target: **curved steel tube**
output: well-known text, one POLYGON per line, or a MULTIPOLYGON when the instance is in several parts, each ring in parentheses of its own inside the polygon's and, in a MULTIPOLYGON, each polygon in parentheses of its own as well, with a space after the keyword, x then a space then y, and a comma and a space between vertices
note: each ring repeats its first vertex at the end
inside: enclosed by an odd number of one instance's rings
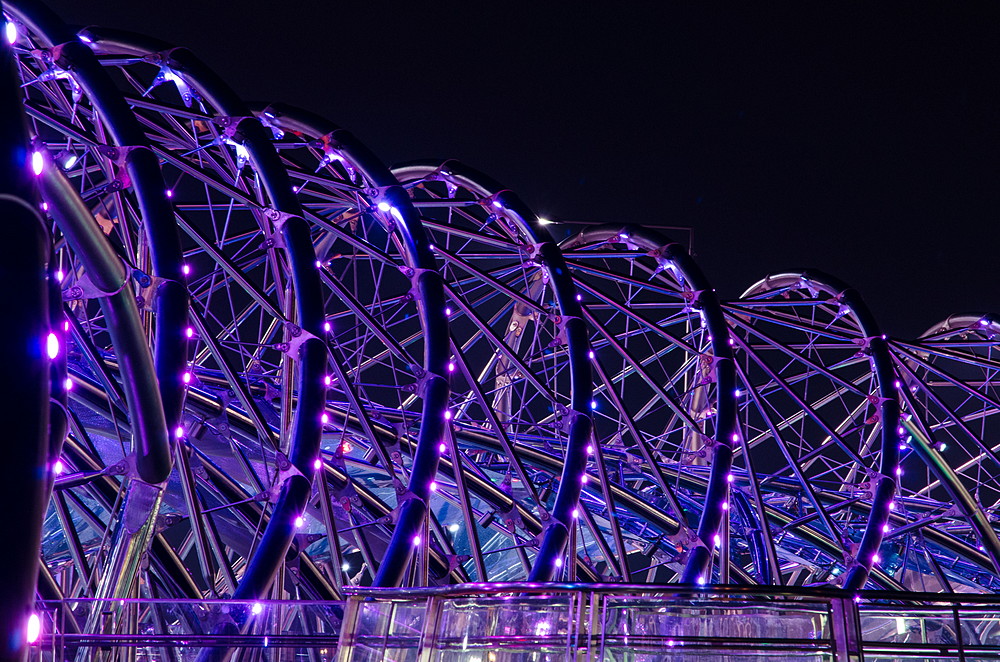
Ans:
POLYGON ((874 317, 858 292, 841 281, 820 271, 807 270, 800 272, 770 275, 749 288, 740 298, 745 299, 762 292, 789 286, 812 287, 828 294, 852 313, 867 344, 878 383, 879 409, 881 428, 881 441, 877 481, 875 485, 871 510, 854 558, 845 578, 843 587, 849 591, 863 588, 870 574, 890 516, 890 508, 897 489, 897 473, 899 462, 899 438, 900 406, 895 374, 886 337, 881 331, 874 317))
POLYGON ((491 197, 493 205, 507 215, 536 244, 539 263, 547 270, 561 317, 564 337, 569 356, 570 380, 570 418, 566 456, 549 522, 542 536, 538 553, 529 575, 529 581, 547 581, 553 578, 558 570, 574 523, 573 511, 578 507, 588 455, 587 448, 591 438, 593 425, 589 411, 593 388, 589 358, 589 334, 573 281, 561 252, 549 233, 538 221, 536 215, 513 193, 479 172, 454 160, 443 162, 417 162, 400 165, 392 171, 401 180, 411 174, 435 172, 491 197))
POLYGON ((657 261, 673 264, 696 294, 691 303, 702 312, 705 325, 711 337, 711 349, 714 360, 714 375, 717 386, 716 419, 716 437, 712 446, 713 456, 705 503, 700 516, 697 531, 698 543, 691 551, 680 579, 682 583, 708 583, 710 579, 713 550, 705 541, 711 541, 718 535, 723 525, 728 526, 728 512, 722 508, 729 498, 729 476, 732 465, 733 444, 739 431, 737 419, 736 375, 728 325, 714 289, 697 264, 682 245, 671 241, 663 235, 653 230, 630 224, 609 224, 586 229, 562 244, 563 249, 615 239, 620 239, 655 253, 657 261))
POLYGON ((315 115, 280 104, 273 104, 261 112, 273 126, 311 136, 320 136, 348 159, 367 179, 381 190, 381 199, 390 206, 395 224, 394 230, 401 239, 403 258, 413 271, 412 281, 424 334, 423 378, 424 384, 422 415, 406 497, 400 505, 394 534, 374 580, 375 586, 395 586, 401 582, 414 547, 412 541, 419 532, 427 515, 432 483, 440 460, 439 446, 445 434, 446 423, 445 414, 449 393, 446 366, 448 359, 448 325, 442 281, 418 212, 396 179, 374 154, 349 132, 315 115))
POLYGON ((189 79, 203 96, 227 121, 235 123, 233 138, 242 142, 251 158, 273 207, 272 221, 286 248, 295 294, 295 324, 311 336, 300 345, 296 389, 299 399, 290 430, 289 459, 296 470, 282 484, 273 512, 261 541, 234 593, 234 599, 255 599, 263 596, 273 580, 296 531, 295 521, 304 511, 315 471, 313 464, 318 457, 322 427, 320 419, 325 401, 323 374, 326 363, 326 349, 323 340, 323 316, 320 286, 310 234, 287 176, 270 141, 270 136, 231 89, 187 49, 171 47, 163 42, 119 31, 89 28, 83 32, 96 52, 134 55, 150 58, 189 79))

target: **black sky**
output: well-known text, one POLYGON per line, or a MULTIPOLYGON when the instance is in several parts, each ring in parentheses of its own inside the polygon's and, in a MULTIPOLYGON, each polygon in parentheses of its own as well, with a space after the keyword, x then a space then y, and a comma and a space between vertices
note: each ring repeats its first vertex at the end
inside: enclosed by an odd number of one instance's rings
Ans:
POLYGON ((428 157, 461 159, 517 191, 539 214, 559 218, 693 227, 696 257, 723 296, 733 296, 769 272, 809 266, 828 271, 860 289, 888 333, 912 337, 953 312, 1000 312, 998 253, 1000 209, 1000 5, 950 2, 884 5, 835 3, 709 5, 661 3, 329 3, 195 0, 141 1, 51 0, 50 5, 70 23, 105 25, 139 31, 191 48, 247 99, 288 102, 317 112, 353 131, 388 163, 428 157))

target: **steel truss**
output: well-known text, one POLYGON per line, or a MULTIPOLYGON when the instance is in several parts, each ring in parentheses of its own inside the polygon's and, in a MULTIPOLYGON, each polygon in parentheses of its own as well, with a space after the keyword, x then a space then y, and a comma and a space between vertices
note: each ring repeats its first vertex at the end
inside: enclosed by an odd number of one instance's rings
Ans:
MULTIPOLYGON (((588 226, 557 244, 543 222, 512 192, 460 162, 417 162, 388 169, 351 133, 313 114, 284 105, 250 108, 189 51, 142 36, 95 28, 73 33, 45 8, 24 0, 5 6, 7 53, 17 67, 26 136, 13 113, 5 114, 5 152, 23 155, 4 199, 12 223, 43 229, 51 252, 27 237, 40 266, 19 279, 54 300, 15 314, 52 334, 57 348, 11 370, 49 375, 47 393, 18 408, 48 422, 30 433, 41 479, 30 486, 49 507, 42 521, 38 594, 47 599, 334 599, 355 586, 420 587, 469 582, 558 581, 734 584, 990 593, 1000 584, 998 394, 997 319, 987 315, 955 315, 913 341, 886 337, 856 291, 831 276, 810 272, 769 275, 733 301, 722 301, 686 249, 653 229, 629 225, 588 226)), ((37 545, 29 536, 19 572, 31 574, 37 545)), ((69 616, 67 628, 92 627, 69 616)))

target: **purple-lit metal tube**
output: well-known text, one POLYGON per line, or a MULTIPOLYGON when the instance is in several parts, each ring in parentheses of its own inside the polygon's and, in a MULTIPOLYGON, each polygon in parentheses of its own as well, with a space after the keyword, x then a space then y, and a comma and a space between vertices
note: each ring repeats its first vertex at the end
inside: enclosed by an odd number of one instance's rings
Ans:
POLYGON ((884 528, 890 519, 890 506, 896 493, 896 470, 899 463, 898 431, 900 415, 899 398, 895 382, 895 374, 886 338, 882 333, 874 317, 858 292, 838 279, 822 272, 807 269, 807 271, 771 275, 748 289, 741 299, 777 288, 791 286, 808 286, 837 298, 842 306, 854 316, 862 335, 867 341, 878 385, 879 413, 881 440, 878 471, 879 476, 875 483, 871 508, 855 557, 854 563, 848 570, 843 585, 846 590, 859 590, 863 588, 872 570, 874 559, 884 537, 884 528))
POLYGON ((261 598, 270 585, 292 541, 295 528, 288 525, 303 513, 315 470, 312 465, 319 452, 322 428, 320 419, 325 403, 324 369, 326 364, 325 347, 322 342, 324 317, 319 276, 315 267, 315 254, 307 226, 285 170, 272 144, 270 135, 239 98, 219 77, 187 49, 174 47, 154 39, 114 30, 88 29, 86 35, 97 53, 129 54, 149 57, 170 68, 195 86, 202 97, 223 117, 234 123, 232 138, 241 142, 252 160, 274 212, 271 220, 284 243, 295 293, 295 323, 302 331, 316 337, 302 342, 299 352, 296 387, 298 405, 289 431, 289 456, 298 473, 286 479, 262 537, 235 592, 243 599, 261 598))
POLYGON ((437 473, 439 458, 438 448, 445 433, 445 414, 449 393, 449 384, 445 377, 448 358, 448 326, 441 278, 418 212, 394 176, 363 144, 347 131, 316 115, 280 104, 275 104, 259 112, 271 125, 308 136, 322 136, 337 148, 366 179, 381 190, 381 200, 393 210, 395 225, 392 229, 401 239, 403 258, 414 274, 412 280, 424 335, 423 380, 424 387, 422 413, 406 500, 401 503, 394 532, 375 579, 375 585, 391 586, 400 584, 414 549, 413 540, 422 528, 427 513, 431 482, 437 473))
POLYGON ((0 246, 0 272, 6 285, 4 296, 6 315, 0 329, 0 362, 9 388, 0 405, 7 441, 0 469, 0 503, 4 503, 4 524, 15 538, 5 546, 4 559, 0 566, 0 662, 24 660, 28 642, 26 626, 31 615, 39 564, 39 548, 49 480, 46 461, 49 449, 50 361, 43 344, 51 329, 47 267, 50 255, 49 239, 36 208, 29 175, 27 145, 12 52, 6 41, 0 47, 0 214, 5 234, 0 246))
POLYGON ((570 372, 570 405, 566 456, 550 520, 543 534, 538 554, 529 575, 530 581, 548 581, 556 575, 569 538, 569 532, 574 523, 573 512, 579 505, 588 457, 587 449, 592 433, 590 409, 593 387, 589 357, 589 331, 584 320, 575 285, 561 252, 546 229, 537 222, 537 216, 513 193, 479 172, 456 161, 448 161, 443 164, 424 162, 401 165, 393 172, 403 180, 406 172, 423 173, 438 170, 450 179, 492 198, 494 205, 505 213, 537 246, 538 261, 548 273, 562 321, 562 329, 568 352, 570 372))
MULTIPOLYGON (((728 514, 721 506, 728 498, 728 478, 732 464, 733 435, 738 434, 737 411, 735 392, 736 379, 732 348, 729 341, 729 330, 715 291, 699 267, 681 244, 671 242, 657 231, 629 224, 609 224, 585 229, 570 241, 572 246, 594 243, 627 237, 627 241, 649 251, 655 252, 657 258, 673 264, 697 295, 691 304, 700 310, 711 338, 711 349, 715 361, 714 376, 716 383, 716 438, 712 447, 713 453, 708 484, 697 531, 698 541, 712 541, 728 518, 728 514)), ((712 560, 712 549, 706 544, 699 544, 691 550, 681 578, 683 583, 695 583, 700 577, 707 584, 712 560)))
MULTIPOLYGON (((94 55, 51 11, 33 0, 20 0, 5 5, 5 9, 30 29, 35 37, 52 48, 56 64, 71 73, 88 100, 99 113, 108 134, 111 151, 109 158, 121 160, 136 201, 148 242, 153 277, 159 279, 153 301, 149 302, 154 311, 155 336, 154 361, 159 391, 168 429, 174 429, 180 420, 184 394, 181 376, 186 358, 186 346, 180 331, 187 320, 187 294, 181 271, 182 260, 178 233, 157 159, 149 149, 149 142, 123 98, 94 55)), ((154 484, 165 481, 173 466, 169 435, 166 446, 151 448, 149 453, 137 459, 137 471, 144 481, 154 484)))

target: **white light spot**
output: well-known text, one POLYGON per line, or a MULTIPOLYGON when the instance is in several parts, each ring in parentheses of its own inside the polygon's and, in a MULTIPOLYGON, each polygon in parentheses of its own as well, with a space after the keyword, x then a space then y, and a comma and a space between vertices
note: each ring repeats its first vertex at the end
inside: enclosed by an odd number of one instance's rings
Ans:
POLYGON ((58 357, 60 349, 59 337, 53 333, 49 333, 46 340, 46 349, 48 358, 53 360, 58 357))
POLYGON ((16 24, 12 21, 7 21, 5 27, 5 36, 8 43, 12 45, 17 41, 18 35, 16 24))
POLYGON ((44 159, 42 154, 39 150, 32 153, 31 160, 31 167, 33 172, 36 176, 41 174, 44 166, 44 159))
POLYGON ((263 610, 263 605, 259 602, 257 602, 252 605, 251 611, 253 615, 257 615, 261 614, 263 610))
POLYGON ((39 639, 41 632, 41 624, 39 616, 33 612, 29 617, 27 624, 27 629, 26 633, 27 637, 27 641, 29 644, 33 644, 39 639))

